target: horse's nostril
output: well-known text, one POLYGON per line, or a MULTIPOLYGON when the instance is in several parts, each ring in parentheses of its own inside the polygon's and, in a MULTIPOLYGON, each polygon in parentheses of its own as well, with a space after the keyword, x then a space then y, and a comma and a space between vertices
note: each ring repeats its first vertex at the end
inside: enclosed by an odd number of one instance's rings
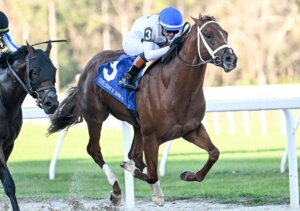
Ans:
POLYGON ((50 102, 45 102, 44 105, 44 107, 46 107, 50 108, 52 105, 52 103, 50 102))
POLYGON ((226 63, 227 62, 231 62, 231 57, 229 56, 225 58, 226 63))

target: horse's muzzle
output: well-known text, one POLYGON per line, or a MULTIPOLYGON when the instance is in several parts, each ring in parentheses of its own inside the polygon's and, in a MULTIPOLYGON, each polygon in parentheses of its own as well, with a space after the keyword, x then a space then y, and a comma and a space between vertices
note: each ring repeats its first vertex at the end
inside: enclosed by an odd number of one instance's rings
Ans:
POLYGON ((234 49, 228 48, 226 48, 223 53, 222 56, 222 66, 225 72, 229 72, 235 68, 237 63, 237 57, 233 50, 234 49))
POLYGON ((51 90, 52 91, 47 92, 47 93, 44 97, 44 99, 42 103, 42 106, 46 114, 53 114, 56 110, 57 109, 59 104, 57 94, 56 96, 56 92, 51 90))

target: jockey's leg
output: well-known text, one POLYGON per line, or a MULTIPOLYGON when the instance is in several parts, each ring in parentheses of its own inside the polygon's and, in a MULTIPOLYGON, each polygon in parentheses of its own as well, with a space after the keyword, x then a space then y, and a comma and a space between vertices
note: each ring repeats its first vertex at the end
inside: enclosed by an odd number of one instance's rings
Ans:
POLYGON ((135 85, 137 78, 137 74, 139 74, 140 70, 145 67, 146 61, 141 54, 135 60, 130 68, 122 77, 119 82, 119 85, 125 88, 136 90, 136 86, 135 85))

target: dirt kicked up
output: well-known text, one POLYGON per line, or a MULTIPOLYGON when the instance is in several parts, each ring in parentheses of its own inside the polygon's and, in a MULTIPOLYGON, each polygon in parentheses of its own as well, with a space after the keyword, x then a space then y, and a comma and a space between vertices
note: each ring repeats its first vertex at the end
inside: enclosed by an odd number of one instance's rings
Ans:
MULTIPOLYGON (((109 200, 105 199, 95 200, 84 199, 80 200, 76 199, 69 199, 67 200, 43 200, 35 201, 23 200, 19 200, 20 211, 123 211, 127 210, 136 211, 165 211, 163 210, 172 211, 197 211, 201 210, 206 211, 210 210, 213 211, 218 211, 222 210, 231 211, 289 211, 296 210, 297 209, 290 209, 288 204, 286 205, 271 205, 257 206, 253 207, 233 204, 220 204, 210 200, 204 199, 191 199, 187 200, 167 201, 163 207, 159 207, 149 201, 144 200, 136 199, 135 204, 135 208, 131 209, 127 209, 125 205, 124 199, 119 207, 115 207, 110 204, 109 200)), ((11 211, 9 200, 5 200, 0 202, 0 211, 11 211)))

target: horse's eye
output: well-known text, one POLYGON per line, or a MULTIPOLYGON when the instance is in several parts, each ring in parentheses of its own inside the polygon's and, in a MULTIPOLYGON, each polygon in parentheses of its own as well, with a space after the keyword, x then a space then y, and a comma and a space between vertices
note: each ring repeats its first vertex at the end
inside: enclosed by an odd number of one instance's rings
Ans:
POLYGON ((213 34, 209 32, 204 35, 207 40, 210 41, 213 39, 213 34))
POLYGON ((37 80, 39 77, 39 71, 37 69, 33 69, 30 74, 31 81, 32 80, 37 80))

